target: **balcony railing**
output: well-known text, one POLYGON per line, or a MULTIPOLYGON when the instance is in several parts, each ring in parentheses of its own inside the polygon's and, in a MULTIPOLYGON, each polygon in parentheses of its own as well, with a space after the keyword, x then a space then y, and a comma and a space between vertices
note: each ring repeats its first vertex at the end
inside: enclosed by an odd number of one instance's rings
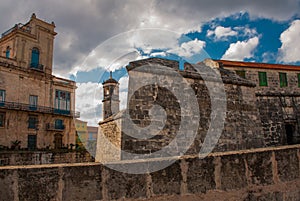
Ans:
POLYGON ((44 113, 61 115, 66 116, 71 116, 77 118, 79 118, 81 113, 72 111, 67 110, 63 110, 50 107, 39 106, 35 106, 27 104, 15 102, 0 101, 0 108, 2 108, 12 110, 30 111, 44 113))
POLYGON ((51 131, 63 131, 65 129, 65 125, 60 125, 48 123, 46 125, 46 130, 51 131))
POLYGON ((3 37, 7 35, 16 30, 20 30, 27 33, 31 33, 31 27, 27 25, 22 25, 24 24, 21 23, 17 24, 13 27, 3 33, 2 33, 1 37, 3 37))
POLYGON ((30 66, 30 68, 36 70, 40 71, 44 71, 44 66, 41 64, 35 63, 31 63, 30 66))

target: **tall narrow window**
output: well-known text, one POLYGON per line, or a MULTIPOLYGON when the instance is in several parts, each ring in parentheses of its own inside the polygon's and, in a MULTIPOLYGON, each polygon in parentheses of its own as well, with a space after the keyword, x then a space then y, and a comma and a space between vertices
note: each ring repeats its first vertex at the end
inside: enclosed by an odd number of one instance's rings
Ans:
POLYGON ((10 58, 10 48, 9 45, 6 49, 6 58, 10 58))
POLYGON ((37 108, 38 100, 38 96, 32 95, 30 95, 29 98, 29 106, 31 110, 36 110, 37 108))
POLYGON ((57 90, 56 90, 55 97, 55 110, 56 108, 59 112, 66 113, 70 113, 70 92, 63 91, 57 90))
POLYGON ((0 113, 0 127, 4 127, 5 123, 5 113, 0 113))
POLYGON ((56 119, 55 122, 55 129, 64 129, 63 120, 61 119, 56 119))
POLYGON ((279 73, 280 87, 286 87, 288 85, 287 78, 287 74, 285 73, 280 73, 282 72, 279 73))
POLYGON ((60 134, 55 134, 54 137, 54 148, 57 149, 58 149, 62 148, 62 135, 60 134))
POLYGON ((31 64, 30 66, 34 68, 38 68, 39 64, 39 49, 35 48, 32 49, 31 60, 31 64))
POLYGON ((259 86, 268 86, 267 79, 267 73, 265 72, 258 72, 259 80, 259 86))
POLYGON ((28 123, 28 128, 33 129, 37 129, 38 120, 37 116, 29 116, 28 123))
POLYGON ((0 90, 0 106, 3 106, 5 102, 5 90, 0 90))
POLYGON ((298 73, 297 77, 298 75, 298 87, 300 87, 300 73, 298 73))
POLYGON ((35 135, 28 135, 28 148, 29 150, 33 150, 36 149, 37 145, 37 136, 35 135))

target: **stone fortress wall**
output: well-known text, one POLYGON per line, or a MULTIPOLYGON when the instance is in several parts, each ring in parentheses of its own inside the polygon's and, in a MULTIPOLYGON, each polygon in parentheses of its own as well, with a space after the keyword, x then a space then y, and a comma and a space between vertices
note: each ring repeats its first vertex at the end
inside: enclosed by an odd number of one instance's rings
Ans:
POLYGON ((271 64, 254 63, 227 61, 218 61, 222 67, 234 71, 241 74, 241 72, 246 79, 256 83, 255 91, 257 106, 259 109, 266 145, 270 146, 299 143, 300 141, 300 90, 300 67, 298 66, 271 64), (259 80, 258 73, 266 73, 266 83, 262 85, 259 80), (286 84, 282 84, 280 78, 281 73, 286 79, 286 84))
MULTIPOLYGON (((190 101, 192 96, 186 96, 183 101, 176 98, 174 91, 184 93, 189 87, 193 89, 199 106, 200 119, 196 137, 192 145, 186 154, 196 154, 200 151, 210 125, 211 116, 218 115, 220 111, 212 112, 210 95, 207 85, 217 83, 212 77, 205 81, 194 68, 195 66, 209 76, 209 72, 214 69, 220 72, 226 95, 220 102, 226 100, 226 116, 222 133, 213 151, 225 151, 249 149, 261 147, 294 144, 299 142, 299 125, 300 81, 296 79, 300 72, 300 68, 296 66, 265 65, 267 64, 246 63, 248 67, 240 62, 218 61, 208 60, 195 65, 184 63, 184 69, 180 71, 178 62, 159 58, 148 59, 130 62, 127 68, 129 76, 128 97, 127 106, 132 123, 141 128, 148 127, 151 123, 157 127, 163 127, 159 133, 149 139, 140 139, 130 136, 130 132, 140 132, 133 129, 128 129, 128 121, 124 120, 124 110, 100 122, 100 129, 109 141, 116 144, 118 148, 130 153, 141 154, 148 154, 160 150, 174 140, 182 123, 184 125, 190 122, 184 122, 192 113, 182 116, 180 103, 190 101), (151 109, 154 104, 160 105, 165 110, 167 118, 164 125, 159 119, 151 119, 151 109), (260 86, 258 72, 267 71, 268 86, 260 86), (287 74, 288 87, 280 87, 280 80, 278 75, 281 71, 287 74), (182 86, 170 71, 174 71, 187 81, 189 86, 182 86), (139 83, 145 83, 149 80, 157 80, 157 82, 135 89, 139 83), (245 71, 245 76, 241 76, 237 71, 245 71), (151 67, 146 70, 140 70, 147 65, 151 67), (107 129, 112 126, 118 129, 116 133, 116 129, 107 129), (163 86, 160 85, 159 81, 163 81, 163 86), (159 69, 162 65, 166 68, 159 69), (152 68, 158 70, 148 70, 152 68)), ((100 149, 101 161, 128 159, 116 150, 105 159, 100 149)), ((192 128, 184 127, 187 134, 183 137, 187 139, 192 128)), ((107 151, 106 144, 102 143, 102 149, 107 151)))
MULTIPOLYGON (((145 174, 126 174, 111 169, 100 163, 65 164, 22 166, 12 166, 0 167, 0 193, 2 201, 25 200, 43 201, 48 200, 79 200, 83 201, 108 200, 149 200, 153 201, 166 200, 225 200, 246 201, 267 200, 296 201, 300 200, 300 145, 291 145, 286 147, 256 149, 245 151, 237 151, 222 153, 213 153, 203 159, 193 156, 185 156, 170 166, 162 170, 145 174)), ((146 162, 134 160, 114 163, 123 167, 130 166, 130 163, 138 163, 142 169, 146 162)), ((163 159, 157 159, 157 163, 168 158, 163 159)))

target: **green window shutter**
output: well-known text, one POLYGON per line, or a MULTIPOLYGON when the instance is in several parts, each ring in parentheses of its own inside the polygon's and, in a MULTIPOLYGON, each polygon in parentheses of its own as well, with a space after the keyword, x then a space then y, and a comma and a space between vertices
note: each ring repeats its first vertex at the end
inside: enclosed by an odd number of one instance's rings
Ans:
POLYGON ((259 78, 259 86, 268 86, 267 80, 267 76, 266 72, 258 72, 259 78))
POLYGON ((287 74, 285 73, 279 73, 280 85, 280 87, 286 87, 288 85, 287 80, 287 74))

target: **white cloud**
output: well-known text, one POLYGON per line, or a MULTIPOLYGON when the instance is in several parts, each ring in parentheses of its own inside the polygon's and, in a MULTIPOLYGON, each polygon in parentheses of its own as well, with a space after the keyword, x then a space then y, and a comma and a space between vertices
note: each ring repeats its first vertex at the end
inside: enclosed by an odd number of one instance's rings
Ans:
POLYGON ((217 26, 211 26, 216 28, 213 29, 215 30, 208 30, 207 33, 207 37, 214 37, 215 40, 225 40, 229 37, 236 36, 242 36, 247 38, 251 38, 258 35, 256 29, 252 29, 247 26, 243 27, 232 27, 234 28, 229 27, 217 26))
MULTIPOLYGON (((88 122, 89 125, 93 126, 97 126, 97 123, 103 118, 102 115, 102 106, 103 92, 103 88, 101 83, 95 83, 90 82, 86 83, 77 83, 76 96, 76 108, 80 113, 80 119, 88 122)), ((120 86, 119 90, 120 104, 120 110, 125 109, 127 104, 127 98, 128 80, 128 76, 124 77, 123 77, 119 80, 120 86)))
POLYGON ((192 56, 201 52, 201 50, 205 47, 206 43, 203 41, 196 39, 195 40, 186 42, 181 44, 180 47, 175 48, 167 51, 169 53, 177 54, 178 56, 187 57, 187 58, 192 56))
POLYGON ((161 29, 152 29, 139 29, 122 33, 118 35, 108 39, 100 44, 93 50, 89 54, 84 60, 84 61, 75 66, 71 72, 72 74, 76 74, 77 71, 89 71, 99 67, 104 68, 107 70, 113 71, 122 67, 127 64, 131 61, 136 60, 142 58, 137 51, 137 49, 141 49, 145 53, 149 53, 154 49, 173 49, 178 47, 178 39, 181 35, 178 33, 172 31, 161 29))
POLYGON ((102 114, 101 110, 102 106, 102 102, 101 102, 103 94, 102 85, 103 84, 97 83, 93 83, 90 82, 86 83, 77 83, 76 96, 76 110, 80 112, 80 119, 88 122, 89 126, 90 125, 96 126, 100 119, 102 114))
POLYGON ((287 63, 300 61, 300 55, 299 57, 300 49, 300 20, 297 20, 293 21, 290 27, 281 34, 280 39, 282 43, 282 45, 279 49, 279 61, 287 62, 287 63))
POLYGON ((229 27, 217 26, 214 32, 214 33, 217 39, 226 38, 224 37, 232 36, 236 36, 238 33, 235 31, 234 31, 229 27))
POLYGON ((253 52, 257 46, 259 42, 259 41, 258 37, 254 37, 246 41, 239 41, 235 43, 230 44, 230 46, 225 53, 222 58, 222 59, 226 60, 244 60, 245 58, 249 58, 253 57, 253 52))
POLYGON ((120 93, 119 92, 120 106, 120 110, 126 109, 127 105, 127 101, 128 89, 128 84, 129 78, 127 75, 126 77, 122 77, 119 81, 120 87, 119 91, 120 93))

